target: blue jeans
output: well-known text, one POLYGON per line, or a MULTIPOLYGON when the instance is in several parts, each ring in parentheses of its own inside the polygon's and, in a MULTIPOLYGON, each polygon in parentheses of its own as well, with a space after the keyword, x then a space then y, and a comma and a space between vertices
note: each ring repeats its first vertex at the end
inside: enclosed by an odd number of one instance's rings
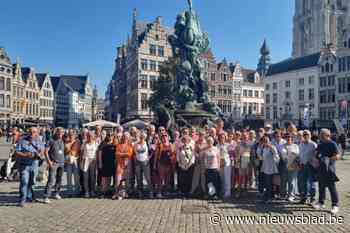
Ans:
POLYGON ((71 164, 66 164, 67 180, 67 188, 69 193, 72 194, 79 194, 80 188, 80 180, 79 167, 77 163, 73 163, 71 164), (74 181, 74 186, 73 183, 73 179, 74 181))
POLYGON ((306 200, 308 196, 312 199, 314 199, 315 195, 315 183, 313 173, 313 168, 310 166, 312 165, 306 164, 308 165, 304 165, 300 170, 298 176, 298 183, 299 191, 302 200, 306 200))
POLYGON ((297 193, 297 183, 298 171, 288 171, 287 186, 287 193, 289 197, 295 197, 297 193))
POLYGON ((34 199, 34 196, 33 187, 35 184, 35 180, 38 173, 38 161, 33 161, 31 165, 19 164, 20 184, 19 189, 21 202, 25 202, 28 200, 30 201, 34 199))

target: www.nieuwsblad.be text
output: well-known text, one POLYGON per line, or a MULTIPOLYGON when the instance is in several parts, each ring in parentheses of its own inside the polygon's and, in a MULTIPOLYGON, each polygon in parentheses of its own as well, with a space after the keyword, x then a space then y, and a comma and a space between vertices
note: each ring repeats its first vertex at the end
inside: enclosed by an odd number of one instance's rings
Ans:
POLYGON ((223 224, 235 225, 246 224, 251 225, 258 224, 272 224, 279 225, 286 224, 309 225, 325 225, 344 224, 344 216, 326 215, 322 215, 318 216, 308 215, 304 214, 295 216, 296 215, 278 216, 271 215, 255 216, 236 216, 222 215, 217 213, 213 213, 215 214, 210 215, 209 220, 210 224, 214 225, 223 224))

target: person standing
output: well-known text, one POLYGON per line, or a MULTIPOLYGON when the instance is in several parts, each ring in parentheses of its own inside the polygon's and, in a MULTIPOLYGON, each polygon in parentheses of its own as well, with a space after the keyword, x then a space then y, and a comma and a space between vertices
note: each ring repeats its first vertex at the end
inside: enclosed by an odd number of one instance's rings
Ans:
MULTIPOLYGON (((115 156, 117 164, 116 171, 115 193, 112 197, 113 200, 119 198, 117 199, 121 200, 127 196, 126 191, 126 182, 129 178, 129 174, 131 173, 131 162, 133 154, 133 148, 130 142, 129 141, 129 133, 125 132, 124 132, 122 137, 120 143, 116 145, 116 151, 115 156)), ((131 185, 129 183, 129 181, 127 185, 131 185)))
POLYGON ((174 163, 175 159, 175 150, 173 144, 170 143, 169 138, 167 134, 165 134, 160 136, 160 143, 157 147, 155 155, 155 161, 154 165, 157 170, 159 175, 157 197, 161 199, 163 193, 167 194, 171 188, 171 176, 173 172, 174 163))
POLYGON ((221 184, 219 171, 220 167, 220 153, 217 147, 214 146, 214 140, 212 137, 208 137, 206 141, 207 145, 206 149, 203 152, 203 157, 205 162, 206 172, 206 177, 207 189, 209 197, 213 199, 217 199, 219 194, 221 190, 221 184))
POLYGON ((143 179, 144 176, 149 190, 149 194, 150 198, 153 198, 153 189, 151 181, 150 168, 150 162, 149 164, 150 157, 148 148, 146 140, 147 136, 145 132, 141 132, 139 138, 139 140, 134 144, 135 162, 135 170, 137 182, 138 196, 139 198, 143 198, 144 194, 143 179))
POLYGON ((287 133, 286 138, 287 141, 283 148, 280 155, 282 160, 286 161, 288 174, 287 177, 287 189, 288 201, 292 203, 295 199, 297 192, 297 180, 299 164, 300 159, 299 154, 299 146, 293 142, 293 138, 292 135, 288 134, 287 133))
POLYGON ((314 204, 313 207, 318 210, 319 209, 324 208, 325 194, 325 190, 327 186, 330 192, 331 196, 332 206, 331 213, 334 214, 338 213, 339 209, 339 200, 338 193, 336 188, 336 184, 339 180, 336 174, 336 160, 340 159, 340 154, 339 149, 336 143, 331 140, 331 135, 330 130, 326 129, 321 129, 320 133, 320 137, 321 141, 317 148, 317 156, 320 162, 318 171, 319 191, 319 199, 318 203, 314 204))
POLYGON ((300 196, 301 198, 300 203, 303 204, 306 202, 308 197, 310 197, 310 201, 311 205, 314 201, 315 193, 315 185, 314 170, 311 164, 314 159, 316 154, 317 144, 311 140, 311 133, 308 129, 303 132, 304 140, 300 145, 300 169, 298 175, 298 184, 300 196))
POLYGON ((251 160, 250 157, 252 154, 252 145, 249 141, 248 135, 245 131, 243 134, 242 132, 242 140, 238 145, 236 149, 236 158, 238 169, 239 178, 238 181, 238 189, 236 195, 237 199, 241 195, 242 187, 246 192, 248 184, 249 166, 251 160))
POLYGON ((83 172, 83 178, 84 192, 84 197, 87 198, 91 197, 95 197, 96 185, 96 159, 97 155, 98 145, 95 141, 94 135, 92 132, 88 132, 86 142, 82 145, 81 156, 81 163, 80 165, 83 172))
POLYGON ((282 152, 285 147, 286 141, 282 136, 282 131, 280 130, 276 130, 274 134, 274 138, 272 142, 272 143, 276 148, 279 156, 280 156, 280 160, 278 165, 278 169, 279 173, 274 177, 280 177, 276 179, 280 181, 278 186, 276 186, 276 190, 278 190, 278 194, 279 194, 281 199, 285 199, 287 196, 287 185, 288 175, 287 162, 287 158, 283 159, 281 156, 282 152))
POLYGON ((35 199, 34 197, 33 186, 35 183, 35 178, 38 168, 39 164, 39 160, 43 153, 44 149, 43 145, 38 138, 39 134, 37 127, 33 127, 29 129, 29 135, 19 140, 15 148, 15 154, 18 165, 18 169, 20 176, 20 184, 19 188, 20 196, 20 201, 19 205, 22 207, 25 207, 27 202, 31 202, 35 199))
POLYGON ((104 198, 106 196, 107 190, 109 186, 111 183, 111 178, 114 176, 115 172, 115 146, 113 143, 114 139, 111 135, 107 133, 105 138, 103 142, 102 142, 98 151, 98 166, 99 170, 101 173, 101 191, 100 198, 104 198))
POLYGON ((188 196, 191 188, 192 179, 194 167, 195 159, 195 146, 193 141, 192 141, 187 129, 183 135, 181 142, 178 146, 176 156, 178 164, 178 187, 181 194, 182 195, 188 196))
POLYGON ((47 146, 45 152, 47 164, 48 164, 49 174, 47 183, 44 196, 44 203, 49 204, 50 202, 50 198, 52 193, 52 189, 55 188, 55 194, 54 198, 58 200, 61 199, 60 192, 64 167, 65 158, 64 155, 64 145, 63 138, 64 132, 63 128, 56 128, 53 139, 47 143, 47 146))
POLYGON ((199 131, 198 136, 198 138, 195 145, 195 155, 196 157, 195 162, 195 166, 193 175, 191 191, 191 195, 194 195, 199 186, 201 189, 201 193, 205 193, 206 189, 205 172, 205 167, 203 155, 203 151, 206 149, 207 145, 205 138, 205 134, 203 131, 199 131))
POLYGON ((341 133, 339 137, 338 138, 339 145, 341 149, 341 158, 342 160, 346 159, 344 157, 346 149, 346 137, 345 133, 341 133))
POLYGON ((220 175, 221 179, 222 195, 223 199, 229 199, 231 196, 231 169, 232 171, 231 165, 231 161, 229 153, 229 145, 226 141, 226 136, 224 131, 220 131, 222 132, 218 135, 218 143, 217 147, 219 151, 220 155, 220 175))
POLYGON ((80 146, 81 148, 80 142, 77 137, 76 132, 73 130, 69 130, 67 139, 65 142, 65 151, 66 163, 67 181, 67 185, 68 191, 70 196, 77 195, 79 194, 80 188, 80 173, 79 164, 80 146), (74 186, 73 183, 73 179, 74 181, 74 186))
POLYGON ((264 185, 265 191, 264 195, 263 202, 266 203, 272 200, 273 196, 273 176, 278 173, 278 163, 280 158, 277 151, 276 147, 272 145, 270 141, 269 136, 264 136, 261 140, 261 147, 258 148, 257 152, 258 158, 262 161, 261 172, 263 173, 264 177, 264 185))

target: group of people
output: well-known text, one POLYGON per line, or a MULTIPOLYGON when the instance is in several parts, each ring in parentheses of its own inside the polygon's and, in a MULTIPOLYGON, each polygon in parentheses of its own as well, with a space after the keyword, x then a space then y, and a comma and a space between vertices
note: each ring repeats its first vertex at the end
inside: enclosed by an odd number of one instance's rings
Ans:
POLYGON ((42 137, 39 129, 34 127, 29 130, 28 135, 17 138, 15 149, 15 155, 20 175, 20 205, 24 206, 35 199, 33 190, 39 166, 46 166, 48 177, 44 197, 44 203, 50 203, 52 198, 61 199, 62 176, 67 173, 67 191, 70 196, 96 197, 105 198, 109 197, 120 200, 130 197, 145 198, 158 198, 178 196, 185 197, 228 200, 232 198, 239 198, 250 189, 256 189, 263 203, 268 203, 276 199, 312 204, 316 209, 324 208, 326 187, 331 195, 332 207, 331 212, 335 214, 339 211, 339 199, 335 183, 339 180, 336 174, 335 163, 341 156, 341 149, 331 138, 331 131, 323 128, 317 136, 306 130, 300 131, 292 124, 285 129, 272 129, 270 125, 257 131, 246 129, 239 131, 225 131, 223 120, 218 120, 215 127, 205 126, 199 129, 185 127, 180 130, 173 130, 171 136, 165 128, 151 125, 143 131, 133 127, 128 130, 118 127, 110 132, 97 127, 94 131, 56 128, 50 137, 42 137), (318 201, 315 200, 317 182, 319 195, 318 201))

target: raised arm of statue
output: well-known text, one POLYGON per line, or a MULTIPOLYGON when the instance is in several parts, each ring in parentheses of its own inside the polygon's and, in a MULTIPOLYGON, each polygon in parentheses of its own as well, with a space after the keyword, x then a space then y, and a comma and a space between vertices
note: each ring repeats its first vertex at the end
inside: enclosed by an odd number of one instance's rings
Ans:
POLYGON ((192 0, 188 0, 189 7, 190 11, 192 11, 192 7, 193 5, 192 4, 192 0))

